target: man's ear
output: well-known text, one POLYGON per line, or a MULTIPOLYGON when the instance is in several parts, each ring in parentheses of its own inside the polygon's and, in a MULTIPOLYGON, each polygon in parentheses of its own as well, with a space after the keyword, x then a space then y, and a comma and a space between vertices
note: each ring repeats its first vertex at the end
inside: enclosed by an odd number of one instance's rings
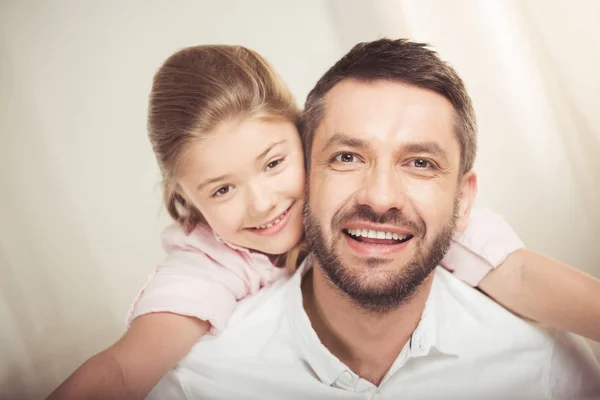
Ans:
POLYGON ((472 209, 477 192, 477 174, 472 170, 464 174, 459 184, 458 205, 457 232, 463 232, 467 227, 471 210, 472 209))

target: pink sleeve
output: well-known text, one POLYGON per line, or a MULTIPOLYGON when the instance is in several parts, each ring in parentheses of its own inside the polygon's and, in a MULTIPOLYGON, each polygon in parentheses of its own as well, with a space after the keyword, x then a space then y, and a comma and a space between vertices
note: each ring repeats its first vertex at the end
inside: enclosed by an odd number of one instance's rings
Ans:
POLYGON ((477 286, 489 271, 498 266, 505 260, 508 255, 517 250, 524 248, 524 244, 503 217, 486 208, 473 208, 470 217, 467 228, 464 232, 457 234, 441 265, 460 279, 472 286, 477 286))
POLYGON ((220 331, 226 327, 237 301, 255 292, 271 279, 268 266, 252 265, 252 259, 221 243, 216 242, 212 236, 201 237, 197 231, 195 235, 185 236, 180 231, 166 230, 163 236, 163 244, 168 253, 167 258, 152 274, 132 305, 127 320, 127 326, 136 318, 142 315, 155 312, 169 312, 209 321, 212 326, 211 331, 220 331))
POLYGON ((128 325, 136 318, 142 315, 155 312, 169 312, 182 315, 196 317, 202 320, 209 321, 214 329, 220 330, 225 327, 237 301, 234 292, 238 292, 240 298, 249 293, 243 282, 235 277, 224 268, 216 264, 204 254, 185 251, 171 253, 164 262, 157 268, 144 287, 133 304, 128 320, 128 325))

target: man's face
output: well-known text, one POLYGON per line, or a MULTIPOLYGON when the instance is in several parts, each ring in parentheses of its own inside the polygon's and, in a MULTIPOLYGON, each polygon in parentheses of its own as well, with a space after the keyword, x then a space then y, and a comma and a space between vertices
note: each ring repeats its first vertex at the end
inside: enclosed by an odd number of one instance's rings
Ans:
POLYGON ((305 226, 309 243, 316 254, 320 265, 334 284, 362 307, 376 311, 386 311, 399 305, 411 295, 441 260, 457 227, 462 228, 466 223, 476 188, 476 177, 472 171, 460 177, 460 146, 455 134, 455 112, 450 102, 435 92, 395 82, 381 81, 366 83, 348 79, 336 85, 326 96, 324 117, 313 139, 305 209, 305 226))

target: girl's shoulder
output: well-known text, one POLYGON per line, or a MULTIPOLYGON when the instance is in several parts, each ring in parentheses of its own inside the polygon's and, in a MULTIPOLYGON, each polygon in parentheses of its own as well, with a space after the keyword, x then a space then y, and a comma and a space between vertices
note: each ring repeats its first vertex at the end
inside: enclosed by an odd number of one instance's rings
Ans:
POLYGON ((225 327, 236 304, 240 300, 258 292, 263 287, 269 285, 283 275, 281 270, 273 266, 265 255, 251 252, 246 249, 236 249, 216 236, 210 228, 203 226, 198 226, 189 233, 176 224, 166 227, 161 236, 162 245, 168 255, 148 279, 131 307, 128 319, 128 324, 138 316, 154 312, 169 312, 181 315, 190 316, 209 321, 214 329, 220 330, 225 327))
POLYGON ((228 243, 219 237, 207 226, 198 224, 192 231, 186 232, 180 225, 174 224, 167 227, 163 232, 161 236, 161 240, 163 248, 167 254, 167 260, 183 253, 200 253, 213 262, 230 270, 246 275, 248 270, 252 270, 259 273, 262 278, 268 280, 274 279, 279 273, 276 271, 280 270, 274 266, 267 255, 228 243))
POLYGON ((209 227, 199 224, 191 231, 187 232, 178 224, 172 224, 163 230, 161 237, 161 244, 166 253, 170 254, 175 251, 199 251, 209 255, 216 252, 234 252, 234 249, 227 245, 222 241, 217 238, 213 231, 209 227))

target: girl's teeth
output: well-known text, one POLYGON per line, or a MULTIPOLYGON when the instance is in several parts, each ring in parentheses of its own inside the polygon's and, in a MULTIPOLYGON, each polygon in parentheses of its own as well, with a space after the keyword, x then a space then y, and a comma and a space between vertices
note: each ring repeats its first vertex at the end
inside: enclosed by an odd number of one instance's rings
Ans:
POLYGON ((266 225, 260 226, 255 229, 266 229, 278 224, 282 220, 286 213, 284 213, 274 221, 273 222, 266 225))

